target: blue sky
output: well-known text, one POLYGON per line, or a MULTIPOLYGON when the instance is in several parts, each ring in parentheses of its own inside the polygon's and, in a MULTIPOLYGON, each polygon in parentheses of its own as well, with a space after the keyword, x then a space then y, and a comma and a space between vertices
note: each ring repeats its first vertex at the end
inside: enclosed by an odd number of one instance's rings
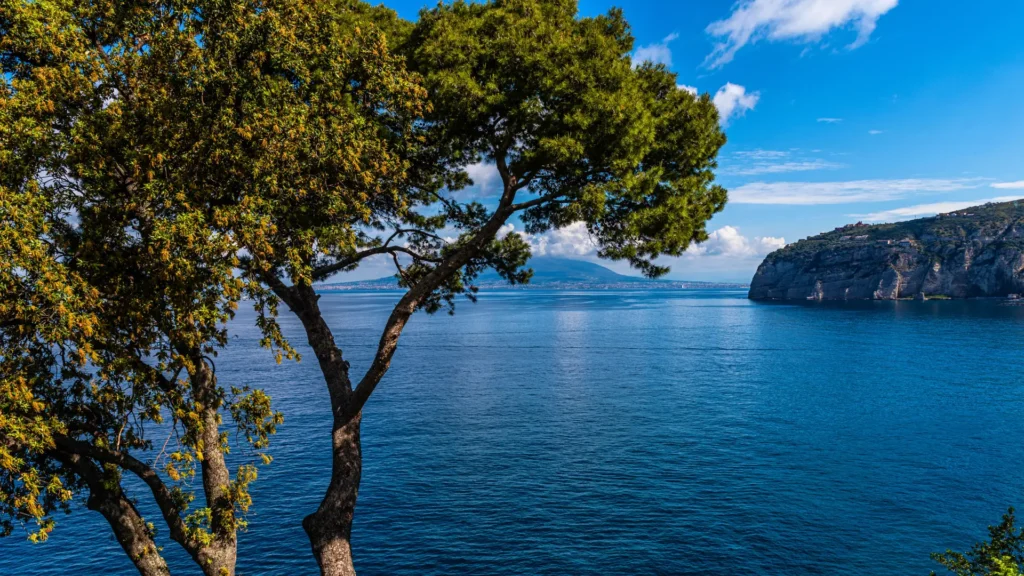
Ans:
MULTIPOLYGON (((729 140, 720 157, 719 181, 730 190, 730 204, 708 225, 713 238, 683 257, 669 260, 673 279, 748 281, 766 251, 851 221, 889 221, 923 216, 988 199, 1024 197, 1024 33, 1024 2, 1013 0, 964 3, 959 0, 712 0, 626 2, 623 7, 636 39, 634 58, 661 61, 678 74, 679 84, 716 95, 729 140)), ((591 259, 594 251, 579 227, 532 239, 539 252, 591 259)), ((414 19, 423 1, 386 1, 405 18, 414 19)), ((596 15, 616 4, 600 0, 582 0, 581 14, 596 15)), ((488 166, 476 167, 478 185, 486 191, 488 166)), ((374 271, 371 265, 359 277, 381 276, 374 271)), ((624 265, 609 266, 625 273, 624 265)))

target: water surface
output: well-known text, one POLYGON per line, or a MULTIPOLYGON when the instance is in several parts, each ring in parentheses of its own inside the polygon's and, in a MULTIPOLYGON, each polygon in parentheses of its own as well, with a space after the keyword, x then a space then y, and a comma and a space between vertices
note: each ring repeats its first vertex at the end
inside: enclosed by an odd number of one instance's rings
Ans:
MULTIPOLYGON (((455 317, 416 315, 406 330, 390 371, 366 407, 363 432, 365 464, 353 538, 360 575, 482 574, 823 575, 927 574, 933 567, 928 552, 969 546, 1010 505, 1024 505, 1024 356, 1024 307, 1008 307, 994 301, 890 302, 797 305, 752 303, 739 291, 587 292, 507 291, 481 295, 479 304, 460 303, 455 317)), ((316 507, 327 481, 329 408, 326 390, 296 322, 287 314, 281 318, 307 360, 278 366, 258 345, 250 311, 242 310, 228 351, 216 361, 222 384, 264 386, 287 419, 273 443, 274 464, 261 470, 248 532, 240 537, 240 575, 314 574, 316 569, 299 521, 316 507)), ((80 509, 60 522, 49 543, 33 546, 16 536, 0 541, 0 574, 107 576, 134 572, 99 515, 80 509)), ((355 373, 365 368, 396 293, 327 293, 320 303, 355 373)), ((162 528, 160 535, 175 574, 198 574, 162 528)))

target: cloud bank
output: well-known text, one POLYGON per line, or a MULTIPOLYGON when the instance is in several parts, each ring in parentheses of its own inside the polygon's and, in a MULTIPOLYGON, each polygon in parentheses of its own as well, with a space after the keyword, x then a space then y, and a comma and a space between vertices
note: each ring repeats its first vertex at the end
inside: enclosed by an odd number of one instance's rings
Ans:
POLYGON ((781 237, 755 237, 751 239, 742 235, 737 227, 727 225, 710 233, 708 240, 702 243, 693 245, 686 250, 686 257, 695 258, 714 256, 729 258, 754 258, 763 256, 786 245, 785 239, 781 237))
POLYGON ((854 49, 866 43, 875 29, 880 17, 897 6, 899 0, 740 0, 728 18, 711 23, 706 30, 708 34, 721 39, 704 61, 709 68, 718 68, 732 61, 738 51, 745 46, 766 39, 770 41, 789 40, 806 43, 816 42, 833 29, 851 27, 857 31, 857 37, 847 48, 854 49))
POLYGON ((1024 180, 1020 181, 994 183, 990 185, 992 188, 1001 189, 1024 189, 1024 180))
POLYGON ((736 204, 815 205, 886 201, 897 200, 925 192, 949 192, 975 188, 982 185, 981 179, 912 179, 866 180, 831 182, 756 182, 743 185, 731 190, 729 196, 729 202, 736 204))

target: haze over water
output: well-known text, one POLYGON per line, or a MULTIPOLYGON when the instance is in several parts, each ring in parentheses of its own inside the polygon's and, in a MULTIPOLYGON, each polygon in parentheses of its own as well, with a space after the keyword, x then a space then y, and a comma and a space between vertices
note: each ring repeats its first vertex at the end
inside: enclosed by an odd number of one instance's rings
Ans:
MULTIPOLYGON (((947 548, 965 549, 1011 505, 1024 505, 1024 356, 1024 309, 989 301, 893 302, 782 305, 749 302, 742 291, 568 292, 509 291, 483 294, 478 305, 460 302, 455 317, 417 315, 407 328, 391 369, 366 408, 363 427, 365 464, 352 541, 360 576, 418 574, 703 574, 852 574, 858 575, 925 574, 936 567, 927 554, 947 548)), ((329 465, 329 402, 319 371, 291 314, 280 318, 306 359, 277 366, 268 352, 259 349, 251 311, 243 306, 228 350, 216 360, 222 385, 264 386, 286 418, 270 449, 276 461, 260 470, 249 532, 240 536, 239 575, 313 574, 316 568, 299 522, 321 499, 329 465)), ((36 547, 15 537, 0 541, 0 574, 131 575, 134 570, 99 515, 80 508, 60 522, 50 542, 36 547)), ((356 376, 367 365, 396 293, 327 293, 320 303, 356 376)), ((163 531, 157 535, 175 574, 194 574, 194 567, 163 531)))

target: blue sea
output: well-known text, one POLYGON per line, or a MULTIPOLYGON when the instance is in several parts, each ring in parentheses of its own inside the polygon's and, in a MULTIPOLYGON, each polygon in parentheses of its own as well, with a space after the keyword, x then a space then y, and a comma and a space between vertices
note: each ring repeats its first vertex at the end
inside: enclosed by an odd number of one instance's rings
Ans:
MULTIPOLYGON (((507 575, 925 575, 936 566, 929 552, 967 548, 1010 506, 1024 504, 1024 309, 992 301, 962 301, 769 304, 748 301, 743 291, 565 292, 526 290, 483 293, 478 304, 460 302, 455 317, 416 315, 406 330, 393 365, 365 410, 363 433, 365 464, 352 540, 360 576, 447 574, 507 575)), ((311 352, 301 363, 278 364, 258 345, 251 312, 244 308, 233 325, 234 338, 216 363, 222 384, 264 387, 287 417, 271 448, 276 460, 259 472, 248 532, 240 535, 240 575, 303 575, 317 572, 300 521, 317 506, 329 478, 329 418, 328 396, 311 352)), ((134 573, 101 517, 81 508, 60 520, 50 542, 33 546, 17 535, 0 542, 0 574, 104 576, 134 573)), ((367 366, 396 293, 327 293, 320 302, 356 375, 367 366)), ((175 574, 199 574, 162 529, 159 535, 175 574)), ((296 321, 283 313, 286 330, 302 351, 309 351, 296 321)), ((153 510, 141 491, 140 506, 153 510)))

